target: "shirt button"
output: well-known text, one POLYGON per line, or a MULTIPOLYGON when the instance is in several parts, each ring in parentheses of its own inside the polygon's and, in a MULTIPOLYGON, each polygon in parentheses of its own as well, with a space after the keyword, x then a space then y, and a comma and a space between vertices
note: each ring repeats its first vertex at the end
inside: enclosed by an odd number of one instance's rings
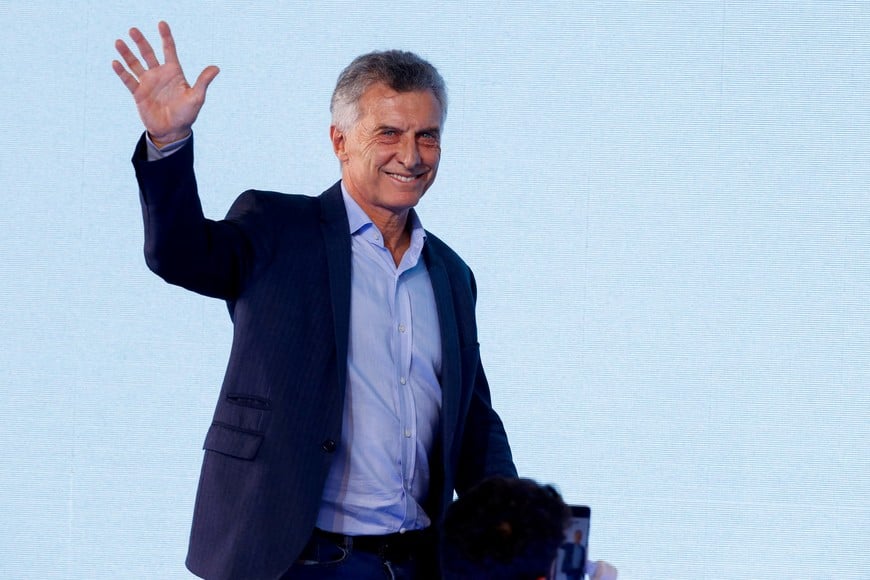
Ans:
POLYGON ((404 324, 400 324, 398 327, 399 332, 401 333, 405 333, 406 329, 406 328, 404 324))
POLYGON ((336 445, 335 441, 331 439, 327 439, 322 442, 321 446, 322 450, 328 453, 332 453, 336 450, 336 445))
POLYGON ((404 432, 404 434, 406 438, 410 438, 412 434, 410 430, 408 429, 407 428, 404 432))
POLYGON ((407 381, 405 377, 401 377, 400 379, 400 383, 403 385, 405 385, 407 381))

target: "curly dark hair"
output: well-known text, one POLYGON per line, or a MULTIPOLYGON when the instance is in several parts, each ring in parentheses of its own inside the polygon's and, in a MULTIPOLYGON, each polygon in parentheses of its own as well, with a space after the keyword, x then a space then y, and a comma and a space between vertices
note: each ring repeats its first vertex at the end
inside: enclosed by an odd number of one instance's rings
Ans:
POLYGON ((570 518, 570 511, 557 491, 551 485, 541 485, 530 479, 494 477, 480 483, 448 507, 443 526, 443 568, 446 579, 488 579, 517 580, 534 579, 547 575, 560 545, 564 540, 564 530, 570 518))

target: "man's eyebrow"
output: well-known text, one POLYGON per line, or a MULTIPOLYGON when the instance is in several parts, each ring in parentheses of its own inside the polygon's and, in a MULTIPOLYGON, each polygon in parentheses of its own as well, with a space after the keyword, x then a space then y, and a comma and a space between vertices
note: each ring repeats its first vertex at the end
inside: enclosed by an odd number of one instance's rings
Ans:
MULTIPOLYGON (((406 130, 392 125, 387 124, 384 124, 376 126, 375 131, 377 132, 390 131, 394 131, 402 133, 406 132, 406 130)), ((440 126, 432 126, 434 127, 424 128, 419 130, 414 133, 417 135, 431 133, 439 136, 441 131, 440 126)))

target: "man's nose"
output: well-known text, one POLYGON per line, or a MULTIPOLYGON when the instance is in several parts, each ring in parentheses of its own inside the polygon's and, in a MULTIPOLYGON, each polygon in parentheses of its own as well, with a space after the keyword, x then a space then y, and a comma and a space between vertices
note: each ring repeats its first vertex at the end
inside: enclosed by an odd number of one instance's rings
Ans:
POLYGON ((417 166, 421 162, 421 158, 418 145, 416 139, 413 135, 407 135, 401 140, 399 154, 399 160, 405 167, 410 168, 417 166))

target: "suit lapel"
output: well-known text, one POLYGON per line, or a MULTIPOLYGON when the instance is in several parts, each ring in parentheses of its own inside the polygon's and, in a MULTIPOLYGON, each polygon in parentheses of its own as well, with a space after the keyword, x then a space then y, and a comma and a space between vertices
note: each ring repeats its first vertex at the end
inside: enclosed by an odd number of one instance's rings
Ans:
POLYGON ((343 391, 346 385, 346 381, 350 315, 351 273, 351 249, 348 219, 341 192, 339 181, 320 196, 321 206, 321 229, 326 249, 329 277, 329 284, 335 329, 339 383, 343 391))
POLYGON ((443 261, 431 243, 424 246, 424 255, 435 298, 440 328, 442 350, 441 388, 442 392, 441 427, 445 466, 448 452, 451 448, 452 438, 458 420, 461 374, 460 352, 457 323, 449 277, 443 261))

